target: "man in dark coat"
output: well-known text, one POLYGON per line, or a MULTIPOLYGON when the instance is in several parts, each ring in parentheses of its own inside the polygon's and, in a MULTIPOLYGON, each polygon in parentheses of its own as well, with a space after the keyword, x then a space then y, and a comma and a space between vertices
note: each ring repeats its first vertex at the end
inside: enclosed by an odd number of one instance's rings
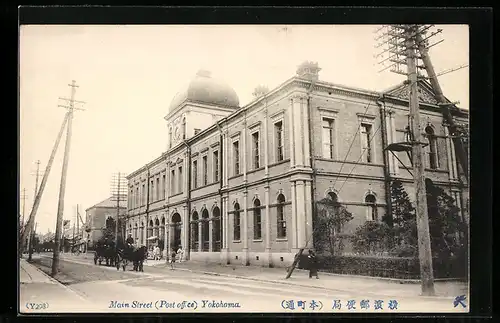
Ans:
POLYGON ((316 275, 316 279, 319 279, 317 267, 318 267, 317 263, 317 259, 316 256, 312 250, 309 250, 308 260, 309 264, 309 278, 311 278, 316 275))

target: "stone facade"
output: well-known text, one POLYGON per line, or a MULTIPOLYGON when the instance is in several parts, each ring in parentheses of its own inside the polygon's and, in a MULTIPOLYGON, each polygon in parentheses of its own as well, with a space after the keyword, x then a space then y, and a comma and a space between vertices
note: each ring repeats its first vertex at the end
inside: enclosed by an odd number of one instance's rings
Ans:
MULTIPOLYGON (((288 265, 299 248, 312 248, 313 202, 333 194, 355 217, 343 230, 348 234, 366 221, 380 221, 388 206, 387 185, 389 178, 399 178, 405 183, 408 193, 413 196, 410 162, 405 152, 397 153, 398 159, 383 149, 384 145, 404 141, 405 128, 408 124, 408 103, 404 84, 382 93, 345 87, 317 80, 318 67, 314 66, 297 75, 271 91, 260 91, 252 102, 240 108, 236 108, 188 99, 178 106, 172 106, 166 118, 169 129, 182 125, 177 132, 169 130, 169 149, 155 160, 129 175, 129 202, 127 230, 143 244, 150 235, 164 237, 168 251, 182 244, 187 259, 249 265, 274 266, 288 265)), ((456 197, 462 206, 468 198, 467 181, 458 173, 459 167, 447 131, 429 85, 423 82, 420 87, 422 131, 433 143, 427 147, 427 176, 456 197)), ((455 110, 457 121, 468 122, 468 111, 455 110)))
MULTIPOLYGON (((93 245, 102 237, 104 228, 106 227, 106 220, 110 217, 116 220, 117 206, 117 202, 111 198, 109 198, 85 210, 86 214, 86 226, 90 232, 85 232, 84 236, 89 243, 89 247, 93 247, 93 245)), ((127 213, 127 201, 120 201, 120 217, 127 213)))

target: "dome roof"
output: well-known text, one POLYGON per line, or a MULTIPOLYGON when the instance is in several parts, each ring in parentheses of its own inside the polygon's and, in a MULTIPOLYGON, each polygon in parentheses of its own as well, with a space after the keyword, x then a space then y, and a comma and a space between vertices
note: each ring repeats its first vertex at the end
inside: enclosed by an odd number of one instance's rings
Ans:
POLYGON ((212 78, 210 72, 202 70, 200 70, 185 89, 177 93, 171 102, 170 111, 174 110, 186 100, 191 101, 208 104, 235 107, 239 107, 239 99, 235 91, 228 85, 222 81, 212 78))

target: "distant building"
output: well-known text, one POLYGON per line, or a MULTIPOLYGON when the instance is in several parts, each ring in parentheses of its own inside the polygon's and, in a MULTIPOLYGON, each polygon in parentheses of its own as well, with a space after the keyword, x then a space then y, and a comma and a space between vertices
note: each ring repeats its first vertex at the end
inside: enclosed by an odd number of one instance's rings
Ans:
MULTIPOLYGON (((104 230, 106 226, 106 222, 109 218, 116 219, 117 207, 117 201, 110 197, 107 199, 85 210, 86 212, 86 233, 85 231, 86 238, 89 243, 89 247, 92 247, 102 236, 104 230)), ((123 201, 120 201, 120 207, 119 212, 120 216, 124 215, 127 211, 127 202, 125 198, 123 201)))

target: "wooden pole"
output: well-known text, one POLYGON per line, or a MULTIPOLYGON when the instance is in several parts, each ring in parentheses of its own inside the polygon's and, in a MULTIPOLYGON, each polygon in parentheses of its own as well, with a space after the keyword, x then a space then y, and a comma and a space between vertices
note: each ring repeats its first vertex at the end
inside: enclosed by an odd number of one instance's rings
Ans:
MULTIPOLYGON (((27 225, 29 228, 33 225, 35 218, 44 190, 55 156, 59 144, 63 134, 63 132, 69 117, 69 112, 66 114, 62 124, 48 162, 36 197, 34 203, 33 207, 28 220, 27 225)), ((24 229, 21 239, 23 242, 26 238, 27 232, 24 229)))
POLYGON ((56 223, 55 242, 55 246, 53 255, 52 268, 52 276, 55 276, 58 272, 60 252, 59 250, 61 242, 61 233, 63 221, 64 209, 64 203, 66 184, 68 163, 69 161, 69 155, 71 140, 71 136, 73 115, 74 99, 76 88, 76 82, 72 80, 71 88, 72 86, 71 94, 71 98, 69 103, 68 122, 67 132, 66 137, 65 148, 60 186, 60 192, 59 196, 57 218, 56 223))
MULTIPOLYGON (((28 255, 28 261, 31 261, 32 259, 33 248, 32 243, 32 238, 33 236, 32 231, 34 231, 30 228, 28 228, 30 232, 29 233, 29 239, 28 244, 29 248, 28 255)), ((36 197, 38 189, 39 175, 40 175, 39 172, 40 160, 37 160, 36 164, 37 164, 36 176, 35 189, 34 195, 36 199, 36 197)))
POLYGON ((416 194, 416 202, 418 241, 418 245, 422 295, 434 295, 434 284, 432 258, 429 227, 425 181, 425 177, 423 147, 423 130, 421 129, 419 105, 417 90, 418 85, 416 61, 416 46, 415 39, 412 35, 415 31, 409 26, 406 31, 406 61, 408 69, 408 78, 410 85, 410 127, 412 135, 412 150, 415 188, 416 194))

